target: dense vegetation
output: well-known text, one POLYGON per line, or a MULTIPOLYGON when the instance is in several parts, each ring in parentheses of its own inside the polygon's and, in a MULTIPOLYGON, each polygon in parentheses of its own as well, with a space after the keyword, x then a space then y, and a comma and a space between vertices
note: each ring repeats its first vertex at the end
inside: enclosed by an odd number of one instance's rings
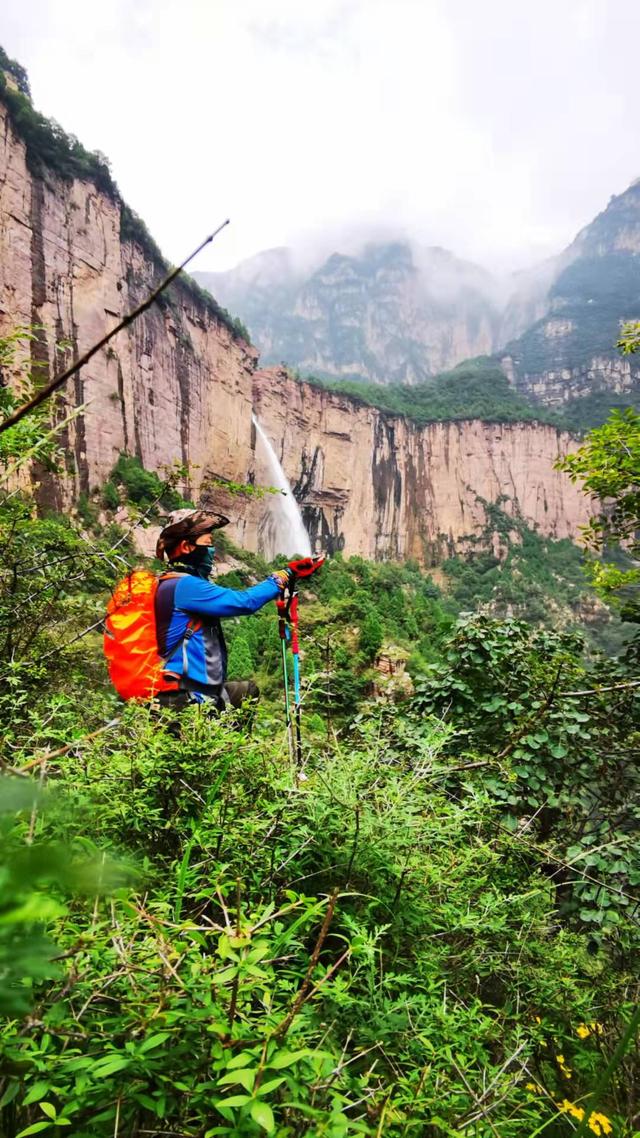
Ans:
MULTIPOLYGON (((592 578, 599 590, 608 600, 618 604, 627 621, 640 623, 640 603, 637 592, 640 581, 640 545, 638 523, 640 511, 640 415, 629 407, 625 412, 614 412, 608 422, 588 436, 587 440, 577 452, 566 457, 559 465, 575 480, 580 480, 586 490, 606 504, 601 513, 592 518, 585 532, 586 540, 597 553, 605 551, 610 555, 608 560, 594 559, 590 566, 592 578)), ((639 351, 640 345, 627 350, 639 351)))
POLYGON ((596 355, 609 356, 619 334, 620 314, 632 320, 640 315, 640 295, 635 258, 624 251, 596 256, 582 256, 564 269, 550 290, 550 304, 555 318, 571 323, 571 330, 560 337, 550 338, 544 333, 549 316, 541 320, 505 349, 512 356, 520 374, 535 375, 547 370, 570 369, 589 362, 596 355))
MULTIPOLYGON (((295 375, 303 382, 348 396, 355 402, 405 417, 421 426, 429 422, 476 419, 491 422, 540 422, 579 435, 603 424, 611 412, 636 406, 637 399, 632 392, 617 393, 605 388, 571 400, 560 409, 553 410, 529 398, 511 385, 497 360, 490 357, 481 357, 461 363, 450 371, 435 376, 427 382, 411 385, 378 384, 356 379, 295 375)), ((609 354, 619 329, 614 325, 611 339, 602 351, 609 354)), ((556 366, 548 360, 545 366, 556 366)), ((538 334, 534 328, 531 337, 538 334)))
POLYGON ((15 60, 11 59, 0 44, 0 69, 11 76, 16 83, 20 91, 29 98, 31 97, 29 82, 26 70, 15 60))
MULTIPOLYGON (((304 771, 293 769, 287 748, 278 671, 280 649, 273 607, 229 625, 233 669, 256 668, 264 691, 259 711, 211 719, 194 709, 177 721, 167 712, 119 704, 106 682, 100 648, 100 618, 109 589, 135 558, 131 527, 176 491, 123 455, 111 484, 132 509, 132 523, 121 529, 96 516, 106 502, 87 501, 84 517, 40 516, 15 477, 32 455, 55 464, 55 441, 40 421, 2 434, 0 617, 0 1134, 5 1138, 66 1130, 80 1138, 151 1135, 399 1138, 515 1138, 582 1133, 632 1138, 640 1109, 637 958, 640 693, 634 647, 616 658, 585 657, 581 635, 494 615, 487 595, 484 610, 458 617, 459 598, 444 595, 418 568, 335 559, 304 588, 301 619, 304 682, 304 771), (409 652, 414 688, 401 681, 409 652), (396 674, 383 676, 374 664, 382 657, 396 674)), ((497 507, 493 523, 508 548, 512 588, 532 542, 553 583, 564 572, 569 603, 578 587, 574 554, 565 543, 540 545, 497 507)), ((242 585, 268 569, 254 554, 221 581, 242 585)), ((457 590, 464 572, 485 554, 448 566, 457 590)))
POLYGON ((404 416, 420 425, 436 421, 478 419, 493 422, 536 421, 562 425, 560 418, 545 408, 535 405, 512 387, 497 362, 488 356, 465 362, 425 383, 410 385, 385 385, 353 380, 342 380, 305 377, 305 382, 347 395, 353 400, 404 416))

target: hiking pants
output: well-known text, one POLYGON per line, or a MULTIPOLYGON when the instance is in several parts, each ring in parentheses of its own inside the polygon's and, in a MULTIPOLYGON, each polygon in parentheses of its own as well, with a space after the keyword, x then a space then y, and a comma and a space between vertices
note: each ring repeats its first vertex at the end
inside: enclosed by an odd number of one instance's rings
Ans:
MULTIPOLYGON (((228 681, 225 685, 226 700, 223 696, 219 703, 213 699, 207 699, 199 705, 209 713, 221 711, 229 706, 235 709, 240 708, 245 701, 259 698, 259 687, 252 679, 247 681, 228 681)), ((180 711, 193 704, 189 691, 182 690, 174 692, 163 692, 158 694, 157 701, 161 707, 170 707, 176 711, 180 711)))

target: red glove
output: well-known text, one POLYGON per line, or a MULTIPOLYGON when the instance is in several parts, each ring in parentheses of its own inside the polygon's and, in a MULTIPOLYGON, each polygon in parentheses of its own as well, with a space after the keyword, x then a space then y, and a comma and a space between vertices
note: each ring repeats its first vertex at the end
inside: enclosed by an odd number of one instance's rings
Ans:
POLYGON ((294 561, 288 562, 288 567, 296 577, 306 577, 310 576, 320 568, 325 560, 325 556, 320 556, 316 558, 309 557, 294 561))

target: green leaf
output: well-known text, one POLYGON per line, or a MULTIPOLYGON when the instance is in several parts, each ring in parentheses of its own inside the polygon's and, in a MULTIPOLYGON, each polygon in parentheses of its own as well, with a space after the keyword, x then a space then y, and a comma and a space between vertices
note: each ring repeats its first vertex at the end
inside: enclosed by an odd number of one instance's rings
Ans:
POLYGON ((50 1119, 55 1120, 57 1116, 57 1112, 55 1106, 51 1103, 46 1101, 42 1101, 38 1103, 40 1108, 46 1116, 50 1119))
POLYGON ((161 1045, 164 1041, 170 1037, 170 1033, 165 1031, 157 1033, 144 1040, 139 1049, 143 1053, 151 1050, 161 1045))
POLYGON ((157 1102, 148 1095, 140 1092, 135 1092, 135 1101, 153 1113, 157 1113, 157 1102))
POLYGON ((50 1093, 52 1089, 49 1082, 42 1080, 38 1080, 23 1099, 22 1104, 24 1106, 30 1105, 35 1102, 40 1100, 45 1094, 50 1093))
POLYGON ((244 1051, 232 1057, 230 1061, 226 1064, 227 1070, 235 1070, 238 1068, 246 1066, 255 1059, 255 1054, 247 1051, 244 1051))
POLYGON ((235 1095, 225 1099, 217 1100, 215 1103, 216 1108, 221 1108, 238 1107, 246 1105, 247 1103, 251 1101, 251 1096, 247 1094, 248 1095, 235 1095))
POLYGON ((259 1125, 269 1133, 273 1132, 275 1128, 275 1122, 273 1112, 270 1106, 266 1103, 258 1101, 252 1104, 250 1112, 253 1121, 259 1125))
POLYGON ((268 1063, 268 1067, 278 1070, 294 1064, 302 1058, 310 1056, 313 1052, 308 1049, 303 1049, 294 1052, 283 1050, 277 1052, 273 1058, 269 1059, 268 1063))
POLYGON ((0 1099, 0 1110, 11 1102, 16 1096, 20 1088, 20 1082, 15 1081, 10 1083, 0 1099))
POLYGON ((19 1132, 16 1136, 16 1138, 26 1138, 26 1136, 37 1133, 45 1129, 50 1127, 51 1123, 50 1121, 42 1121, 34 1124, 19 1132))
POLYGON ((257 1069, 242 1068, 226 1073, 219 1081, 219 1085, 239 1084, 245 1088, 248 1092, 252 1092, 257 1073, 257 1069))
POLYGON ((238 970, 236 966, 230 966, 213 975, 212 980, 217 983, 222 984, 227 983, 233 980, 237 974, 238 970))
POLYGON ((131 1062, 130 1058, 116 1057, 112 1059, 101 1060, 93 1067, 93 1073, 101 1078, 130 1066, 131 1062))
POLYGON ((262 1083, 256 1091, 256 1095, 264 1096, 269 1094, 285 1081, 285 1076, 281 1076, 262 1083))

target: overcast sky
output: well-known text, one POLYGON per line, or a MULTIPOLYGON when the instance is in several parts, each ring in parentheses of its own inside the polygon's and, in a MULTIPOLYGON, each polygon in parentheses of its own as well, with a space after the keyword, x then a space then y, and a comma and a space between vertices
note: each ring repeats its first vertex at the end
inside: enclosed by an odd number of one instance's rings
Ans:
POLYGON ((559 250, 640 172, 638 53, 640 49, 640 0, 336 0, 25 0, 5 2, 0 11, 0 43, 29 70, 35 105, 79 137, 86 146, 106 153, 125 199, 144 219, 169 259, 179 260, 226 215, 233 223, 192 268, 223 269, 260 250, 278 245, 333 247, 348 230, 409 234, 419 242, 442 245, 492 268, 521 267, 559 250))

